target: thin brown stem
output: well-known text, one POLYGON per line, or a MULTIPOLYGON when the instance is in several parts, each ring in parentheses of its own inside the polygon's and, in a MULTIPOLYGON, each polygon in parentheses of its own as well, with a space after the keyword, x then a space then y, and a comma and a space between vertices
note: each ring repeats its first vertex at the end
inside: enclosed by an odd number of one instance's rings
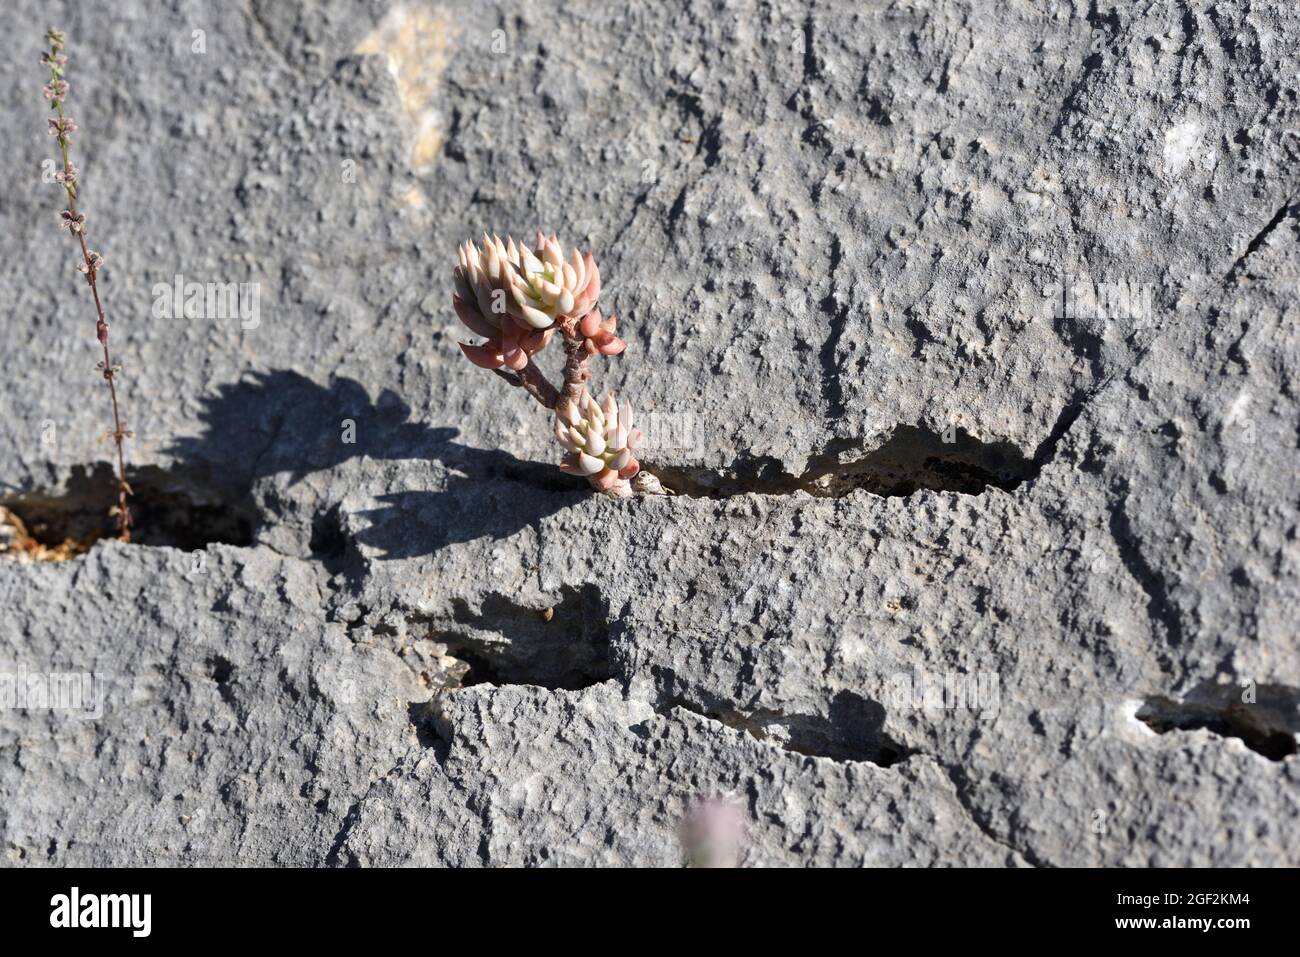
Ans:
MULTIPOLYGON (((109 386, 114 426, 112 434, 115 443, 118 472, 118 494, 117 521, 121 540, 129 543, 132 520, 128 500, 132 491, 126 479, 125 470, 124 439, 132 435, 123 427, 116 385, 116 370, 112 363, 108 340, 108 326, 97 286, 97 270, 90 255, 83 233, 79 233, 80 245, 88 269, 87 276, 97 312, 97 334, 103 350, 103 375, 109 386)), ((75 217, 75 201, 70 201, 75 217)))
MULTIPOLYGON (((132 491, 126 479, 124 440, 132 435, 124 428, 116 384, 117 371, 112 362, 109 346, 109 328, 97 284, 98 264, 86 242, 84 225, 80 224, 76 201, 77 188, 69 157, 69 134, 63 132, 58 137, 63 163, 64 186, 67 196, 72 228, 78 240, 84 263, 84 271, 91 290, 96 312, 96 335, 103 352, 102 373, 109 387, 114 427, 110 435, 115 443, 117 466, 118 498, 116 517, 120 541, 129 542, 131 537, 132 518, 128 501, 132 491)), ((61 96, 52 102, 60 121, 66 120, 61 96)), ((51 67, 51 83, 62 81, 62 70, 52 62, 51 67)), ((51 55, 56 57, 61 51, 61 42, 52 44, 51 55)))
POLYGON ((498 368, 492 371, 512 386, 523 388, 547 409, 554 409, 559 398, 560 393, 530 359, 528 366, 517 372, 498 368))
POLYGON ((559 398, 559 392, 531 360, 519 373, 522 386, 547 409, 554 409, 559 398))

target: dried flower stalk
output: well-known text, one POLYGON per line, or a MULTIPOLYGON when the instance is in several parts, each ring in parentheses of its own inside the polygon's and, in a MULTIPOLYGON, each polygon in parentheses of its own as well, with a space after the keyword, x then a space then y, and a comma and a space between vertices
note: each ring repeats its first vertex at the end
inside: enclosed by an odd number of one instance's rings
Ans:
POLYGON ((89 248, 86 238, 86 217, 77 208, 78 170, 70 162, 69 147, 72 133, 77 130, 77 124, 64 113, 64 104, 69 92, 69 85, 65 77, 67 58, 63 51, 66 42, 63 32, 51 29, 45 36, 50 48, 40 59, 50 69, 50 81, 44 88, 44 93, 57 117, 48 121, 48 133, 57 139, 62 158, 62 169, 56 172, 55 179, 65 189, 68 207, 60 213, 61 224, 78 240, 82 257, 76 268, 85 276, 91 291, 96 311, 96 334, 104 355, 97 367, 108 385, 113 413, 113 429, 105 435, 114 439, 117 460, 118 502, 113 512, 121 541, 130 542, 132 521, 128 500, 132 492, 125 475, 124 440, 133 435, 123 427, 116 381, 121 368, 113 365, 109 348, 109 329, 97 282, 104 260, 99 253, 89 248))

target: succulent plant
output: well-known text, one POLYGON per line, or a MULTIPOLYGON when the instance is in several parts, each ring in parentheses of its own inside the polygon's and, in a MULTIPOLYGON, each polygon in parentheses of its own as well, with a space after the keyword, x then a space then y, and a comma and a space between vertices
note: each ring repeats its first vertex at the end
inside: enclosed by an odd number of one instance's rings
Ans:
POLYGON ((632 429, 632 408, 626 400, 619 406, 612 391, 608 393, 603 403, 598 403, 584 386, 576 400, 565 395, 556 406, 555 435, 567 451, 560 466, 563 471, 586 477, 593 485, 602 490, 608 490, 620 480, 629 480, 639 472, 639 464, 633 453, 642 438, 640 431, 632 429))
POLYGON ((642 472, 634 453, 642 434, 632 428, 631 406, 625 400, 620 407, 611 392, 602 404, 593 399, 585 383, 591 378, 586 364, 593 356, 619 356, 628 344, 616 335, 617 318, 603 316, 597 305, 602 280, 592 254, 566 253, 554 233, 548 237, 539 231, 533 248, 484 234, 481 247, 471 241, 459 247, 454 272, 453 306, 462 323, 487 341, 480 344, 459 343, 469 361, 528 391, 539 403, 555 412, 555 435, 565 448, 561 469, 586 478, 595 488, 614 498, 665 493, 654 476, 642 472), (565 350, 562 389, 553 385, 532 360, 559 333, 565 350))
POLYGON ((607 318, 603 318, 599 309, 594 309, 579 322, 577 327, 580 335, 585 339, 584 347, 589 354, 596 355, 614 356, 624 352, 627 343, 614 334, 617 320, 612 314, 607 318))
POLYGON ((467 357, 475 364, 490 370, 504 366, 516 372, 527 366, 530 356, 544 348, 554 333, 558 320, 583 320, 594 309, 600 289, 600 273, 590 252, 583 256, 573 249, 566 262, 562 246, 554 234, 547 238, 539 230, 533 250, 509 237, 503 242, 499 236, 484 235, 482 248, 468 241, 458 249, 453 304, 459 318, 469 329, 489 340, 481 345, 459 344, 467 357))

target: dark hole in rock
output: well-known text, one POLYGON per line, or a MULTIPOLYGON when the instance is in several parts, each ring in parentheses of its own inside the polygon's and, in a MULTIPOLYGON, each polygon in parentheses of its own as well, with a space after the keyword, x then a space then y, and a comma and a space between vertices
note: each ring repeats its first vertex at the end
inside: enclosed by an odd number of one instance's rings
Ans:
POLYGON ((644 466, 672 491, 692 497, 724 497, 743 493, 790 494, 800 491, 819 497, 841 497, 859 488, 880 496, 908 496, 921 489, 977 495, 990 488, 1011 490, 1036 472, 1035 463, 1010 442, 982 442, 959 428, 945 436, 916 426, 900 425, 881 446, 859 456, 860 448, 848 446, 815 457, 800 476, 785 472, 774 458, 759 458, 726 469, 679 468, 649 464, 644 466))
POLYGON ((1203 729, 1220 736, 1239 738, 1252 750, 1273 761, 1281 761, 1297 753, 1296 735, 1300 730, 1300 690, 1281 685, 1259 685, 1253 689, 1253 700, 1242 701, 1243 695, 1251 696, 1243 686, 1206 683, 1199 686, 1180 701, 1161 696, 1148 698, 1135 716, 1159 734, 1203 729))
MULTIPOLYGON (((173 547, 191 552, 215 543, 246 546, 252 543, 257 516, 249 491, 225 487, 205 476, 166 471, 156 467, 144 467, 128 471, 128 481, 134 491, 130 502, 133 516, 132 541, 136 544, 173 547)), ((111 511, 116 504, 116 480, 110 467, 102 464, 91 469, 76 467, 62 489, 17 494, 0 499, 0 504, 21 520, 31 538, 48 549, 69 545, 74 555, 86 551, 97 539, 116 537, 116 527, 111 511)))
POLYGON ((233 671, 233 664, 220 656, 213 656, 209 661, 212 679, 219 684, 224 684, 230 681, 233 671))
POLYGON ((213 655, 207 662, 211 677, 218 687, 218 691, 223 701, 230 705, 234 705, 234 693, 230 683, 233 677, 234 667, 230 661, 219 655, 213 655))
POLYGON ((611 659, 608 610, 596 587, 588 585, 578 589, 566 589, 548 617, 539 609, 521 607, 502 595, 491 595, 484 601, 481 613, 473 614, 461 603, 453 614, 458 627, 433 633, 434 639, 446 643, 449 655, 470 665, 461 686, 489 683, 495 685, 527 684, 553 689, 578 690, 610 679, 614 671, 611 659))
POLYGON ((439 734, 435 715, 431 706, 430 702, 408 702, 408 718, 415 731, 418 743, 423 747, 445 749, 449 743, 439 734))
POLYGON ((333 572, 337 570, 334 566, 340 566, 345 558, 350 544, 342 525, 341 508, 336 505, 314 515, 309 543, 309 549, 314 556, 320 559, 327 569, 333 572))
POLYGON ((355 539, 346 527, 346 517, 339 505, 334 505, 313 515, 309 546, 312 556, 317 559, 331 576, 342 576, 351 590, 359 589, 364 578, 364 561, 355 539))
POLYGON ((416 618, 409 624, 426 629, 415 634, 443 647, 446 656, 461 663, 448 674, 454 683, 443 687, 455 689, 481 684, 538 686, 553 690, 581 690, 614 677, 607 606, 598 589, 589 584, 579 588, 564 588, 560 601, 548 609, 525 607, 500 594, 489 595, 476 614, 463 602, 455 603, 451 621, 416 618))

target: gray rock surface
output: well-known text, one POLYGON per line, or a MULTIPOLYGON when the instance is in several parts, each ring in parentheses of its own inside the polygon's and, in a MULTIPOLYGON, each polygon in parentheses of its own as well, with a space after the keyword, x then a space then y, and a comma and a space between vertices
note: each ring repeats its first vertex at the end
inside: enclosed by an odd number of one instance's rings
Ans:
POLYGON ((0 678, 92 674, 95 693, 79 710, 0 703, 0 839, 6 864, 679 864, 679 824, 699 797, 728 794, 745 817, 747 865, 1282 865, 1300 862, 1300 654, 1299 208, 1300 10, 1262 2, 914 2, 392 5, 386 2, 83 4, 13 0, 0 8, 0 122, 12 176, 0 199, 6 372, 0 387, 0 502, 46 538, 71 531, 112 497, 91 315, 41 162, 49 154, 37 61, 46 25, 66 29, 90 242, 109 259, 104 287, 123 376, 142 543, 103 542, 67 563, 0 560, 0 678), (455 244, 486 229, 529 236, 538 225, 595 250, 629 351, 598 368, 599 381, 631 397, 649 436, 645 463, 681 495, 614 503, 559 473, 544 411, 459 357, 449 269, 455 244), (155 301, 177 278, 258 285, 255 316, 160 318, 155 301))

